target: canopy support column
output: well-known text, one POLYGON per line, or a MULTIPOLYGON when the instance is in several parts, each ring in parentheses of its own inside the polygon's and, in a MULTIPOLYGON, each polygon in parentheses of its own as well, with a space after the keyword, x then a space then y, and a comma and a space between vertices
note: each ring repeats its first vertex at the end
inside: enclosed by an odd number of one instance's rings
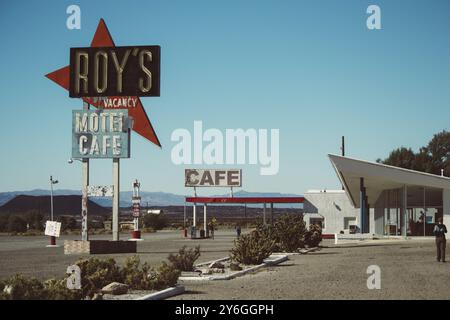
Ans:
POLYGON ((266 203, 264 203, 263 206, 263 224, 266 225, 266 203))
POLYGON ((204 227, 205 237, 207 233, 207 206, 205 202, 204 207, 204 227))
POLYGON ((366 204, 365 206, 366 194, 366 190, 364 186, 364 178, 360 177, 360 222, 359 220, 360 233, 364 233, 365 217, 365 210, 366 204))
POLYGON ((402 196, 404 218, 404 236, 406 239, 407 235, 407 227, 408 223, 407 210, 407 187, 405 184, 403 187, 403 198, 402 196))
POLYGON ((273 203, 270 203, 270 214, 271 224, 273 227, 274 222, 273 215, 273 203))

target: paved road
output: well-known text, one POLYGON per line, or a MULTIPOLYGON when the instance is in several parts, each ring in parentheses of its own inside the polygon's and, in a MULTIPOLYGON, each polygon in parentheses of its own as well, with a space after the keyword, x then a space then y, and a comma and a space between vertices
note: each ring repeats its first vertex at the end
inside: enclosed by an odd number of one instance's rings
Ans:
MULTIPOLYGON (((42 236, 15 236, 11 237, 2 235, 0 238, 0 280, 18 273, 45 279, 52 277, 60 277, 64 276, 67 266, 71 265, 81 257, 89 257, 78 255, 64 255, 64 250, 62 246, 58 248, 47 248, 46 246, 49 242, 48 237, 42 236)), ((137 246, 138 254, 143 262, 145 261, 153 265, 158 265, 161 261, 165 260, 170 253, 175 253, 183 246, 193 247, 197 245, 201 245, 201 256, 199 261, 207 261, 227 256, 234 240, 235 232, 231 230, 219 230, 215 232, 215 239, 193 240, 184 238, 181 231, 175 231, 166 230, 143 235, 144 241, 138 242, 137 246)), ((115 258, 118 263, 122 264, 126 258, 133 254, 122 254, 118 255, 90 255, 100 258, 107 258, 111 257, 115 258)), ((63 236, 57 239, 57 243, 62 245, 64 240, 68 239, 73 240, 79 240, 80 236, 71 235, 73 236, 63 236)), ((111 239, 112 235, 97 235, 89 237, 92 239, 111 239)), ((130 238, 129 234, 121 234, 121 239, 125 240, 130 238)))
MULTIPOLYGON (((324 241, 324 248, 319 252, 296 256, 291 256, 290 260, 280 265, 258 273, 227 281, 217 281, 205 283, 184 282, 187 293, 171 299, 450 299, 450 263, 445 264, 436 262, 434 244, 433 240, 398 240, 377 245, 348 245, 336 247, 329 241, 324 241), (366 270, 369 265, 378 265, 381 269, 381 290, 367 290, 367 277, 366 270)), ((65 256, 62 248, 46 248, 48 237, 12 237, 0 236, 0 278, 5 278, 18 272, 42 278, 57 276, 63 276, 67 266, 74 263, 80 256, 65 256)), ((144 235, 145 241, 138 243, 138 253, 142 260, 155 265, 166 258, 169 253, 175 252, 184 245, 193 246, 200 244, 203 252, 198 262, 206 261, 227 256, 234 239, 234 231, 218 230, 215 240, 191 240, 183 238, 180 231, 162 231, 157 233, 144 235)), ((95 255, 102 258, 113 257, 121 264, 128 255, 95 255)), ((58 243, 65 239, 78 239, 78 236, 63 236, 58 243)), ((91 237, 95 239, 110 239, 110 235, 91 237)), ((128 235, 121 235, 125 240, 128 235)))

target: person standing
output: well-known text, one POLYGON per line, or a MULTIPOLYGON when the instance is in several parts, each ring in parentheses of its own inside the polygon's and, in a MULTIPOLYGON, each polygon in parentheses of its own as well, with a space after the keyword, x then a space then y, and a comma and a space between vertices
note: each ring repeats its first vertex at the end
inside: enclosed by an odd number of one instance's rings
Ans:
POLYGON ((235 226, 237 237, 238 238, 239 238, 241 234, 241 227, 239 223, 235 226))
POLYGON ((442 262, 446 262, 445 259, 446 239, 445 233, 447 233, 447 229, 445 225, 443 224, 443 220, 444 219, 440 218, 438 220, 438 224, 436 224, 434 229, 433 232, 436 238, 435 240, 436 242, 437 256, 437 260, 439 263, 442 259, 442 262))
POLYGON ((214 240, 214 230, 215 228, 213 223, 211 222, 210 221, 209 226, 210 234, 212 239, 214 240))

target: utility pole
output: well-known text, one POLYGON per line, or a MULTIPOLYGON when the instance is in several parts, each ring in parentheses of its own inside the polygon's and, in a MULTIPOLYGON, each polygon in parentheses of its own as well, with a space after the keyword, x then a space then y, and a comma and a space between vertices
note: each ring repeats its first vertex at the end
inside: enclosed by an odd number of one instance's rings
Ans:
POLYGON ((113 241, 119 241, 119 209, 120 185, 119 187, 120 179, 120 162, 119 158, 113 158, 113 194, 112 221, 112 225, 113 241))
MULTIPOLYGON (((345 138, 343 135, 341 138, 341 154, 344 158, 345 154, 345 138)), ((345 190, 344 185, 341 186, 342 190, 345 190)))
MULTIPOLYGON (((82 207, 81 205, 82 210, 81 214, 82 218, 82 241, 88 241, 88 224, 87 220, 88 208, 88 197, 89 175, 89 158, 83 158, 82 161, 82 207)), ((88 103, 83 101, 83 110, 89 110, 90 105, 88 103)))
MULTIPOLYGON (((50 189, 51 197, 50 201, 51 211, 51 216, 50 220, 53 221, 54 221, 53 207, 53 185, 58 183, 58 180, 53 180, 53 178, 54 177, 50 176, 50 189)), ((55 246, 56 244, 56 237, 54 236, 50 236, 50 246, 55 246)))

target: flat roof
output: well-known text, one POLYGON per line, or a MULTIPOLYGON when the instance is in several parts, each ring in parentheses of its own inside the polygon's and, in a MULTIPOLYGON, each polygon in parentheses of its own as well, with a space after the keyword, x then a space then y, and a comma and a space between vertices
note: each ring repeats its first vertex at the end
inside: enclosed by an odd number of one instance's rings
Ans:
POLYGON ((304 197, 185 197, 186 202, 195 203, 232 203, 237 204, 242 203, 240 204, 251 203, 304 203, 304 197))
POLYGON ((340 189, 338 190, 329 189, 331 190, 326 189, 322 189, 324 190, 309 190, 304 194, 314 194, 318 193, 322 194, 327 193, 332 194, 341 193, 345 193, 345 190, 340 189))
POLYGON ((330 154, 328 156, 340 181, 344 186, 347 194, 355 207, 359 208, 360 178, 364 178, 364 184, 366 188, 368 198, 371 205, 377 200, 383 190, 400 188, 406 186, 422 187, 440 189, 450 189, 450 178, 443 176, 426 173, 408 169, 387 165, 375 162, 367 161, 330 154))

